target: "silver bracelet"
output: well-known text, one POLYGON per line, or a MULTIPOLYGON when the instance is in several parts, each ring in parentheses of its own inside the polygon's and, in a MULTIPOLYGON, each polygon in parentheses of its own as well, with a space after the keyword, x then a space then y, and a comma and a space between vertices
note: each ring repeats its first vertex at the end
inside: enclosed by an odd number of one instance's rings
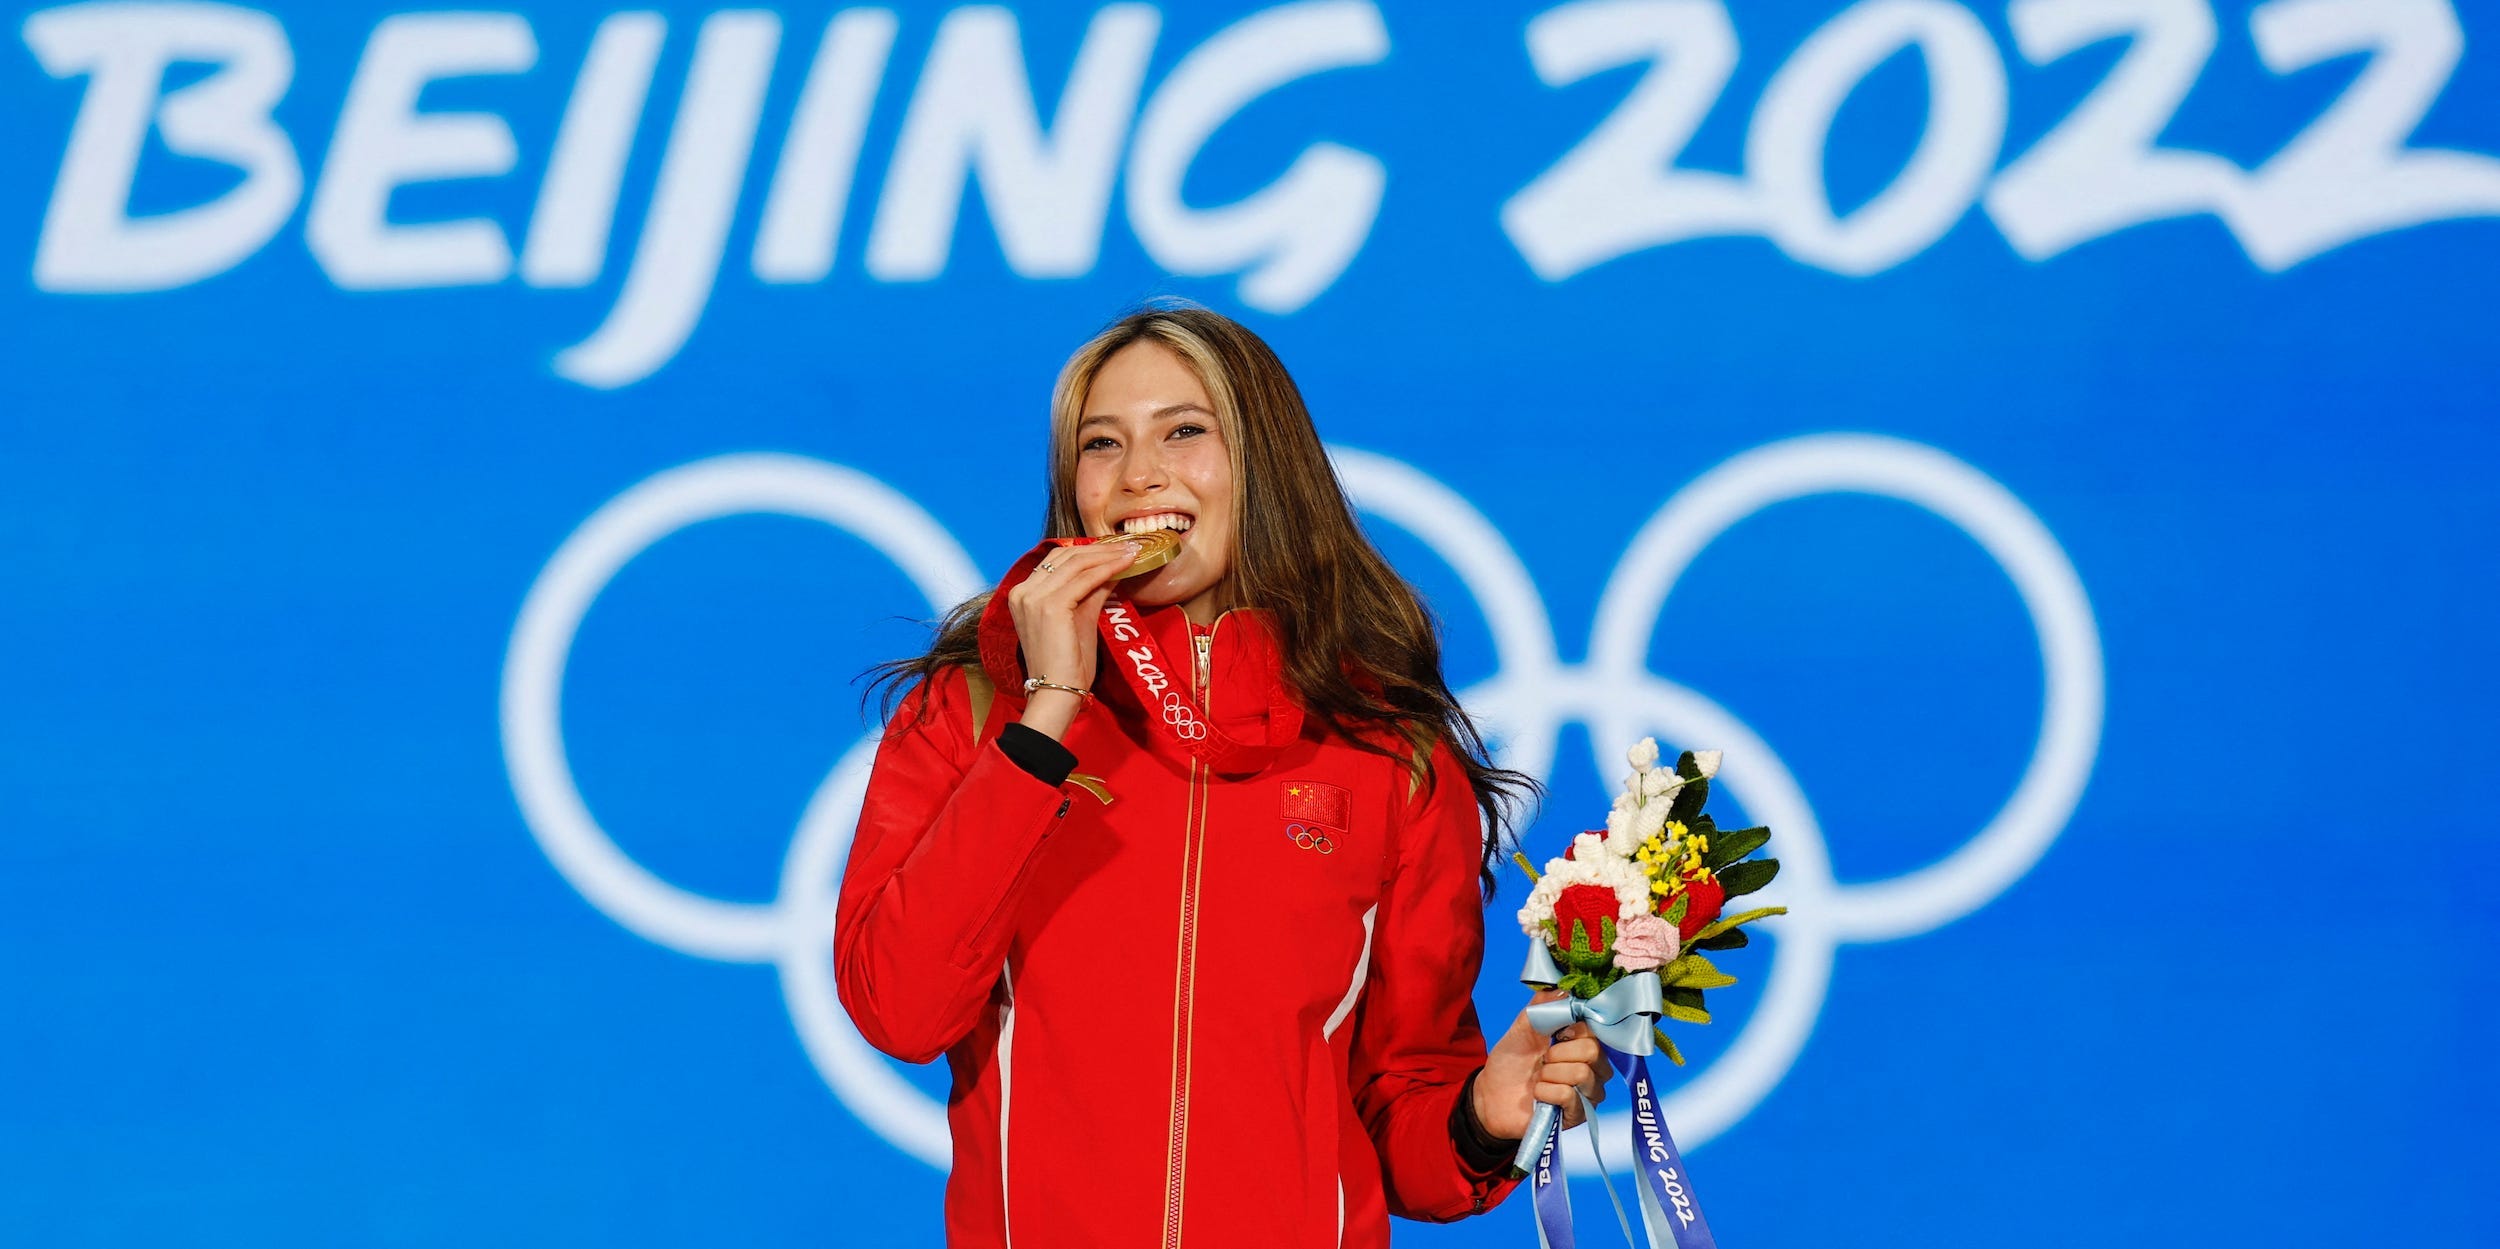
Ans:
POLYGON ((1094 697, 1093 691, 1054 682, 1041 677, 1027 677, 1023 684, 1023 692, 1028 699, 1037 691, 1043 689, 1052 689, 1070 693, 1090 702, 1094 697))

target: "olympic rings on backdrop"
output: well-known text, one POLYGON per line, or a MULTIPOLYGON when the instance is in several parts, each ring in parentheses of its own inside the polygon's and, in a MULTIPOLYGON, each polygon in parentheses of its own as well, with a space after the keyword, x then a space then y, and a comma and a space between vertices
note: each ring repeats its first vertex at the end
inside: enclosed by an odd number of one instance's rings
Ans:
MULTIPOLYGON (((1602 591, 1586 661, 1561 661, 1541 594, 1508 541, 1462 496, 1401 460, 1337 447, 1331 454, 1357 508, 1405 529, 1450 566, 1482 610, 1493 637, 1496 673, 1461 696, 1492 730, 1505 765, 1548 779, 1563 727, 1585 724, 1600 777, 1619 769, 1616 745, 1647 735, 1726 749, 1720 783, 1752 819, 1778 828, 1785 871, 1763 897, 1796 910, 1764 925, 1777 942, 1761 1001, 1723 1054, 1669 1097, 1664 1107, 1689 1149, 1747 1115, 1792 1066, 1818 1015, 1839 943, 1895 940, 1928 931, 1984 905, 2035 865, 2071 817, 2098 753, 2105 682, 2097 625, 2074 567, 2038 518, 1993 478, 1930 446, 1880 436, 1828 434, 1778 441, 1728 459, 1679 490, 1637 533, 1602 591), (1937 862, 1889 879, 1845 885, 1834 878, 1820 826, 1795 777, 1749 726, 1699 693, 1645 670, 1649 640, 1674 586, 1699 552, 1746 517, 1784 501, 1831 493, 1866 494, 1914 503, 1963 529, 2007 572, 2033 621, 2046 681, 2039 738, 2011 797, 1966 843, 1937 862)), ((729 902, 687 892, 652 875, 620 850, 590 814, 567 764, 559 715, 564 667, 581 618, 617 571, 658 540, 708 518, 768 513, 819 520, 868 541, 910 578, 936 616, 987 585, 953 537, 915 503, 859 471, 790 455, 727 455, 663 471, 600 507, 560 548, 532 586, 517 619, 503 674, 501 727, 506 763, 524 819, 552 863, 586 899, 630 931, 669 948, 728 963, 775 962, 800 1042, 832 1089, 863 1123, 909 1154, 942 1168, 950 1155, 942 1106, 910 1085, 852 1029, 834 994, 830 953, 834 892, 874 756, 873 734, 852 747, 818 787, 801 818, 772 903, 729 902)), ((1176 698, 1164 717, 1186 736, 1206 729, 1176 698)), ((1599 1115, 1597 1130, 1627 1137, 1627 1114, 1599 1115)), ((1596 1165, 1584 1138, 1565 1138, 1579 1169, 1596 1165)), ((1304 828, 1293 840, 1327 854, 1334 846, 1304 828)))

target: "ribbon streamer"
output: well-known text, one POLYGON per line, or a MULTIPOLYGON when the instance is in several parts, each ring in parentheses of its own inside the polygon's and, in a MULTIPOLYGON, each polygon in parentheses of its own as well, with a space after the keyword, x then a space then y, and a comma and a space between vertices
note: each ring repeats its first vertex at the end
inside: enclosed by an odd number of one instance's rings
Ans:
POLYGON ((1647 1055, 1630 1055, 1626 1076, 1633 1093, 1633 1140, 1640 1182, 1638 1188, 1644 1226, 1653 1247, 1661 1245, 1657 1230, 1663 1226, 1670 1232, 1675 1249, 1716 1249, 1714 1236, 1701 1212, 1687 1172, 1664 1119, 1655 1085, 1648 1068, 1647 1055))
MULTIPOLYGON (((1663 1012, 1663 989, 1655 973, 1629 974, 1592 999, 1565 998, 1531 1004, 1526 1012, 1532 1024, 1550 1037, 1575 1022, 1587 1022, 1617 1069, 1623 1071, 1632 1092, 1638 1202, 1647 1249, 1716 1249, 1715 1239, 1694 1195, 1690 1179, 1664 1119, 1657 1088, 1646 1060, 1656 1050, 1651 1021, 1663 1012)), ((1576 1249, 1566 1181, 1560 1158, 1559 1107, 1539 1102, 1513 1165, 1529 1176, 1540 1249, 1576 1249)), ((1533 940, 1521 982, 1536 988, 1552 988, 1561 978, 1561 971, 1542 942, 1533 940)), ((1633 1237, 1609 1178, 1606 1185, 1629 1241, 1633 1237)), ((1590 1132, 1596 1131, 1592 1106, 1590 1132)))

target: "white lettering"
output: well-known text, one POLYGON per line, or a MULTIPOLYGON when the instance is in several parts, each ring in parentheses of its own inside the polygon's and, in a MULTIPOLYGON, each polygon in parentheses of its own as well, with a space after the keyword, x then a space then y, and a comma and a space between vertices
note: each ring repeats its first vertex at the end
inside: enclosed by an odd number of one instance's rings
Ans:
POLYGON ((1760 212, 1742 177, 1676 168, 1677 160, 1726 86, 1739 60, 1736 34, 1721 0, 1589 0, 1547 11, 1530 22, 1527 37, 1532 63, 1544 84, 1559 88, 1624 64, 1647 62, 1650 66, 1621 105, 1577 145, 1503 206, 1504 230, 1537 275, 1558 282, 1601 262, 1642 249, 1706 236, 1755 233, 1760 226, 1760 212))
POLYGON ((1747 168, 1765 207, 1772 238, 1793 258, 1854 277, 1878 273, 1913 257, 1934 243, 1965 214, 1994 166, 2007 120, 2007 85, 2003 66, 1989 33, 1968 10, 1947 0, 1865 0, 1817 31, 1772 78, 1759 105, 1747 141, 1747 168), (1834 217, 1823 179, 1824 148, 1840 105, 1880 63, 1909 46, 1919 48, 1929 73, 1930 99, 1926 131, 1906 167, 1884 191, 1843 220, 1834 217))
POLYGON ((625 288, 604 321, 586 340, 556 355, 556 372, 588 386, 610 389, 643 379, 672 359, 691 334, 709 300, 743 183, 779 39, 779 17, 762 10, 724 10, 709 17, 700 29, 686 85, 625 288))
POLYGON ((1310 0, 1277 6, 1237 22, 1190 52, 1160 85, 1142 115, 1128 166, 1126 205, 1132 229, 1155 262, 1176 273, 1202 275, 1241 271, 1240 297, 1253 307, 1282 314, 1304 306, 1340 276, 1367 240, 1387 184, 1385 166, 1374 156, 1334 143, 1314 143, 1268 186, 1221 209, 1192 209, 1181 199, 1182 182, 1199 152, 1220 126, 1252 102, 1288 82, 1332 69, 1374 64, 1385 58, 1391 46, 1378 9, 1366 0, 1310 0))
POLYGON ((610 15, 598 28, 567 106, 532 217, 520 264, 521 278, 533 287, 584 287, 597 279, 603 268, 623 175, 637 133, 665 33, 665 20, 653 12, 627 12, 610 15))
POLYGON ((2019 0, 2007 13, 2021 51, 2035 65, 2049 65, 2100 41, 2127 36, 2131 46, 2105 82, 2047 137, 1998 175, 1985 200, 1986 210, 2018 252, 2034 262, 2047 259, 2077 245, 2138 224, 2200 213, 2225 213, 2237 195, 2243 178, 2237 166, 2211 153, 2163 148, 2156 143, 2210 59, 2217 40, 2216 22, 2207 0, 2019 0))
POLYGON ((23 37, 47 73, 57 78, 90 76, 37 242, 33 277, 38 289, 59 292, 130 292, 174 289, 230 269, 264 245, 293 211, 301 192, 301 172, 292 143, 270 114, 291 83, 294 59, 283 29, 266 14, 216 4, 104 3, 72 5, 39 12, 25 19, 23 37), (127 208, 142 148, 153 123, 173 153, 229 164, 243 171, 243 182, 210 202, 134 220, 127 208), (159 97, 165 69, 173 61, 209 62, 218 68, 206 78, 159 97))
POLYGON ((481 218, 395 226, 387 220, 388 201, 396 187, 420 182, 501 176, 514 168, 518 150, 505 120, 491 113, 419 114, 416 105, 425 85, 443 78, 527 72, 536 62, 536 42, 524 17, 507 13, 410 13, 386 17, 373 31, 353 81, 309 209, 305 235, 310 249, 334 282, 344 289, 394 289, 494 283, 509 275, 512 259, 508 240, 495 220, 481 218))
POLYGON ((828 25, 801 95, 773 178, 752 259, 753 273, 769 283, 819 282, 829 274, 873 102, 882 81, 898 23, 893 13, 880 8, 841 11, 828 25))
POLYGON ((1149 647, 1130 648, 1123 653, 1132 663, 1133 668, 1140 680, 1146 684, 1150 695, 1161 696, 1169 682, 1158 666, 1151 662, 1153 653, 1149 647))
POLYGON ((2462 55, 2465 39, 2448 0, 2273 0, 2252 14, 2252 31, 2263 62, 2276 74, 2291 74, 2333 58, 2364 52, 2374 53, 2363 72, 2327 112, 2256 173, 2234 228, 2253 260, 2269 271, 2279 271, 2363 237, 2443 219, 2500 214, 2500 161, 2478 153, 2406 147, 2407 140, 2444 90, 2462 55))
POLYGON ((1096 263, 1113 178, 1161 19, 1150 5, 1108 5, 1093 18, 1046 137, 1040 129, 1012 12, 988 5, 953 10, 941 25, 913 96, 881 196, 868 245, 866 268, 881 281, 932 279, 945 269, 967 177, 976 178, 1010 269, 1027 278, 1081 276, 1096 263))

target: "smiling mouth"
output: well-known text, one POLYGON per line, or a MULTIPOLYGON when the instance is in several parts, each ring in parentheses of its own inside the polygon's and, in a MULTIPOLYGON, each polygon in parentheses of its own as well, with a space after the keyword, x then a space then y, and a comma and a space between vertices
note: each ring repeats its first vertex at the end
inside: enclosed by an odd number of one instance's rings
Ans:
POLYGON ((1167 530, 1186 533, 1194 524, 1194 518, 1186 513, 1166 511, 1132 516, 1118 522, 1118 530, 1122 535, 1126 535, 1167 530))

